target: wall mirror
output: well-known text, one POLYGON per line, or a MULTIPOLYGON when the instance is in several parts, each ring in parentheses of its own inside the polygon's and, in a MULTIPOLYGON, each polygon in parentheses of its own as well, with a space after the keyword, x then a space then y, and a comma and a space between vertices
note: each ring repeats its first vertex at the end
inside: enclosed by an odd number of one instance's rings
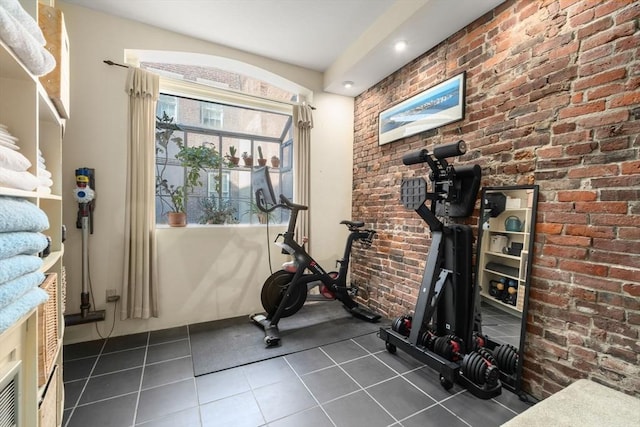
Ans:
POLYGON ((481 195, 481 200, 476 263, 476 278, 480 296, 481 332, 489 338, 488 347, 493 350, 501 370, 503 386, 517 394, 521 392, 522 365, 524 353, 524 343, 534 239, 538 185, 527 186, 483 187, 481 195))

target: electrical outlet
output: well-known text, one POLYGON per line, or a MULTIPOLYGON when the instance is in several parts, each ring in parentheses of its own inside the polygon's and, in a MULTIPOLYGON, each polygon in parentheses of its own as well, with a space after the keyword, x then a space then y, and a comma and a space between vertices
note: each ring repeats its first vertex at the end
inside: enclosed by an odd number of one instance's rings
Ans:
POLYGON ((120 298, 121 297, 117 294, 117 290, 113 289, 107 289, 106 292, 106 301, 109 302, 117 302, 120 298))

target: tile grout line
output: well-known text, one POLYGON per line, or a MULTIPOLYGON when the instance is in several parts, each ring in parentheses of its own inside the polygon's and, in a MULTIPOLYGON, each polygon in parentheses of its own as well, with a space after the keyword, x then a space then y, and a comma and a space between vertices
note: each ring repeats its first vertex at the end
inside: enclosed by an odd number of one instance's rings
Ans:
MULTIPOLYGON (((317 347, 333 362, 344 372, 345 376, 346 375, 363 391, 385 412, 397 423, 399 421, 383 406, 358 382, 339 364, 321 347, 317 347)), ((368 350, 364 350, 371 354, 368 350)))
POLYGON ((143 365, 139 385, 133 417, 132 424, 130 425, 135 426, 139 408, 140 398, 145 372, 147 355, 148 355, 148 349, 150 337, 150 331, 147 334, 147 344, 145 347, 145 352, 143 360, 143 365))
MULTIPOLYGON (((468 423, 443 405, 439 404, 442 402, 433 397, 406 378, 404 375, 413 372, 415 372, 429 366, 423 363, 420 367, 414 368, 404 373, 397 371, 378 357, 376 355, 381 353, 386 350, 382 350, 371 354, 371 355, 398 375, 394 377, 370 386, 368 387, 372 387, 376 385, 399 377, 400 378, 412 386, 417 390, 434 401, 434 403, 426 408, 425 408, 398 421, 402 425, 401 423, 409 418, 427 410, 435 406, 440 406, 470 427, 472 427, 468 423)), ((463 389, 461 392, 442 400, 445 401, 465 391, 463 389)), ((355 341, 353 342, 367 351, 369 351, 364 347, 355 341)))
MULTIPOLYGON (((77 407, 85 391, 90 379, 91 379, 91 375, 95 369, 104 349, 106 345, 107 339, 105 339, 95 360, 89 374, 85 380, 85 383, 80 393, 79 394, 77 399, 69 414, 65 427, 68 426, 77 407)), ((64 387, 64 380, 63 385, 64 387)), ((64 413, 64 408, 63 411, 64 413)))
MULTIPOLYGON (((286 358, 286 356, 282 356, 284 360, 291 369, 298 379, 300 381, 310 394, 319 407, 327 417, 330 421, 334 427, 337 427, 337 425, 330 416, 317 398, 307 385, 302 379, 301 377, 289 362, 286 358)), ((312 408, 308 408, 304 410, 308 410, 312 408)), ((288 416, 293 415, 292 413, 288 416)), ((303 410, 299 412, 304 412, 303 410)))

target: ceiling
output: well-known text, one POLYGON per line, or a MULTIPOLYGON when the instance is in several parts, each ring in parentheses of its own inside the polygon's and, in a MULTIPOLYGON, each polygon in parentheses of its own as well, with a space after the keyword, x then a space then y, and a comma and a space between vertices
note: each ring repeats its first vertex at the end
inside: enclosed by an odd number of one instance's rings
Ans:
POLYGON ((350 96, 356 96, 506 0, 62 0, 67 2, 158 27, 323 73, 325 91, 350 96), (403 52, 395 53, 393 45, 402 39, 409 44, 403 52), (351 88, 344 88, 344 81, 354 82, 351 88))

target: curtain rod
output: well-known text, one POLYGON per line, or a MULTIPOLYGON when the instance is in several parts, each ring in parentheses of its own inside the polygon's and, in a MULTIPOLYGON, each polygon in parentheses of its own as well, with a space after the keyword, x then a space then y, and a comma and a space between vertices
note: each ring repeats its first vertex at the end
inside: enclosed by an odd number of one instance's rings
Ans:
MULTIPOLYGON (((104 63, 111 66, 116 66, 125 68, 129 68, 129 66, 117 63, 111 60, 103 60, 104 63)), ((316 110, 316 108, 314 106, 307 104, 312 110, 316 110)), ((292 104, 295 105, 300 105, 298 104, 292 104)), ((304 105, 306 104, 301 104, 304 105)))
POLYGON ((111 66, 116 66, 125 68, 129 68, 129 66, 117 63, 113 61, 109 60, 103 60, 104 63, 111 66))

